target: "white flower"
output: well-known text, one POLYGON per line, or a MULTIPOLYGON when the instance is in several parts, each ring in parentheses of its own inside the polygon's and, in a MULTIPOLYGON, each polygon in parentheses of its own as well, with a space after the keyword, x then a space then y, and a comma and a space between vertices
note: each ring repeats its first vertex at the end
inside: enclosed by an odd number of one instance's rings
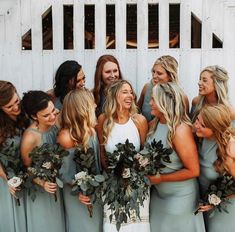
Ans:
POLYGON ((80 172, 76 174, 75 175, 75 180, 82 180, 86 179, 87 175, 87 172, 83 171, 80 172))
POLYGON ((208 195, 208 200, 209 204, 216 206, 220 204, 221 203, 221 199, 216 195, 214 194, 210 194, 212 195, 208 195))
POLYGON ((52 165, 51 162, 44 162, 42 166, 43 167, 47 169, 51 169, 52 165))
POLYGON ((22 179, 18 177, 14 177, 10 179, 9 179, 7 183, 8 183, 8 186, 16 188, 20 186, 22 182, 22 179))
POLYGON ((143 157, 141 154, 137 153, 135 156, 136 159, 140 161, 141 159, 142 161, 143 157))
POLYGON ((144 158, 141 160, 139 160, 140 166, 142 167, 146 167, 149 163, 149 162, 148 158, 144 158))
POLYGON ((123 178, 129 178, 131 176, 130 173, 130 168, 124 168, 122 175, 123 178))

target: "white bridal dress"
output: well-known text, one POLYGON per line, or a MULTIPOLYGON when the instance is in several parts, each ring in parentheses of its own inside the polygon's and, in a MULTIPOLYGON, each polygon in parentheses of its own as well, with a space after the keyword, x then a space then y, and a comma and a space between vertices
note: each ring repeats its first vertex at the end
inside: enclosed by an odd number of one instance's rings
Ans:
MULTIPOLYGON (((138 130, 133 121, 130 117, 129 119, 125 124, 121 124, 115 123, 110 134, 108 138, 107 144, 105 146, 105 150, 108 152, 112 152, 117 149, 115 145, 119 143, 124 143, 128 138, 129 142, 130 142, 134 144, 136 151, 140 151, 140 138, 138 130)), ((138 231, 145 232, 150 232, 149 215, 149 198, 144 201, 144 207, 140 206, 140 216, 141 220, 133 214, 128 220, 127 223, 122 224, 120 229, 119 232, 134 232, 138 231)), ((104 207, 104 218, 103 231, 106 232, 112 232, 117 231, 116 227, 116 223, 114 219, 110 223, 109 216, 111 213, 111 211, 107 209, 110 207, 106 204, 104 207)))

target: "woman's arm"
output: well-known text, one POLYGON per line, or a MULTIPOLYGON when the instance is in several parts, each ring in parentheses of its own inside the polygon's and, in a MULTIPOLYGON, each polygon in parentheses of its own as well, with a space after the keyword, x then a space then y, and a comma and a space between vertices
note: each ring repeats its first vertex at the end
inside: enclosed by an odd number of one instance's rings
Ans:
POLYGON ((156 176, 149 176, 149 178, 152 184, 157 184, 161 182, 171 182, 182 181, 193 178, 199 176, 200 171, 199 170, 199 163, 198 154, 195 142, 193 136, 192 132, 191 127, 185 124, 181 124, 181 125, 177 127, 175 136, 173 140, 173 143, 174 149, 183 163, 183 168, 173 173, 167 174, 163 174, 156 176))
POLYGON ((0 163, 0 177, 3 179, 7 181, 7 177, 0 163))

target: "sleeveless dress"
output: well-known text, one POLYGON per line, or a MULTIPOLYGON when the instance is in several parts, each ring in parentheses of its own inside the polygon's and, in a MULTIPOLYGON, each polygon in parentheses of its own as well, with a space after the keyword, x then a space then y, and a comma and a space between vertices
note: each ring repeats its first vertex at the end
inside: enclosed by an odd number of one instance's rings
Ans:
MULTIPOLYGON (((78 172, 75 162, 73 160, 74 156, 74 152, 76 148, 68 149, 70 155, 63 158, 63 164, 61 168, 60 173, 62 175, 62 179, 64 183, 63 193, 65 210, 66 228, 66 232, 102 232, 103 216, 103 207, 96 202, 93 206, 93 214, 92 218, 89 217, 87 206, 80 202, 77 196, 71 195, 71 187, 70 185, 75 174, 78 172)), ((89 147, 93 148, 95 152, 95 156, 96 164, 97 174, 101 172, 100 168, 99 149, 99 144, 98 139, 96 135, 95 135, 90 138, 89 143, 89 147)))
MULTIPOLYGON (((22 232, 27 231, 26 226, 26 214, 24 192, 23 193, 23 198, 20 198, 20 206, 18 205, 16 200, 10 193, 8 189, 8 185, 6 181, 1 178, 0 179, 0 231, 3 232, 22 232)), ((19 147, 19 152, 20 150, 20 136, 14 136, 13 138, 9 138, 7 139, 6 144, 10 145, 13 141, 15 145, 15 146, 19 147)), ((20 152, 19 155, 20 157, 20 152)))
MULTIPOLYGON (((54 195, 47 192, 42 188, 40 189, 43 191, 36 191, 36 198, 34 202, 31 200, 30 196, 26 196, 27 216, 27 232, 42 232, 46 231, 55 232, 65 232, 65 224, 63 204, 61 194, 59 188, 57 191, 57 201, 55 201, 54 195)), ((28 128, 27 130, 32 130, 36 132, 41 134, 41 145, 45 143, 54 144, 56 143, 56 138, 58 130, 56 126, 52 126, 48 131, 42 133, 37 130, 32 128, 28 128)))
MULTIPOLYGON (((107 144, 105 146, 105 150, 108 152, 113 152, 116 148, 115 144, 121 143, 125 143, 126 139, 129 139, 129 142, 133 143, 137 152, 138 151, 140 150, 140 138, 138 130, 135 125, 131 118, 130 118, 127 123, 123 124, 114 123, 114 126, 108 138, 107 144)), ((136 220, 132 220, 128 219, 127 223, 123 224, 122 225, 119 232, 134 232, 138 231, 145 232, 150 232, 149 215, 149 198, 144 201, 144 205, 142 208, 140 205, 140 212, 141 222, 137 217, 136 220)), ((114 219, 110 224, 109 216, 111 212, 108 209, 109 205, 105 205, 104 208, 104 222, 103 231, 106 232, 112 232, 117 231, 116 229, 116 225, 114 219)))
MULTIPOLYGON (((219 175, 215 170, 213 166, 213 164, 217 159, 216 148, 217 150, 217 145, 215 141, 207 139, 203 139, 202 145, 200 151, 200 163, 201 173, 199 178, 200 188, 201 193, 204 194, 208 187, 210 183, 219 177, 219 175)), ((227 209, 229 213, 216 211, 214 215, 215 216, 209 217, 210 212, 206 212, 204 216, 205 216, 205 221, 207 232, 234 232, 235 230, 235 198, 231 198, 230 200, 231 204, 227 204, 227 209)))
MULTIPOLYGON (((193 215, 198 205, 198 184, 196 178, 192 178, 184 181, 172 182, 165 182, 158 184, 154 185, 151 193, 150 208, 150 219, 151 231, 160 232, 201 232, 205 231, 203 218, 202 214, 193 215)), ((161 173, 172 173, 177 171, 183 168, 183 164, 175 151, 174 150, 170 157, 171 163, 164 163, 166 166, 161 173)), ((162 124, 159 122, 156 130, 149 140, 153 140, 155 138, 157 141, 161 140, 164 147, 169 147, 167 140, 168 128, 166 124, 162 124)))
POLYGON ((147 120, 147 121, 151 121, 153 118, 153 116, 151 114, 151 108, 149 104, 151 98, 152 90, 154 86, 153 85, 151 80, 147 85, 147 89, 145 94, 143 104, 141 110, 142 114, 144 115, 147 120))

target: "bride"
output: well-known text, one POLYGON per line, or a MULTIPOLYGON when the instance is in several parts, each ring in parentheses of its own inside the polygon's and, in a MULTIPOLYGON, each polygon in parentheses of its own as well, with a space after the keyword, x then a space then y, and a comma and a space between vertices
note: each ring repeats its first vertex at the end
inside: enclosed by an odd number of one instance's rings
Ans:
MULTIPOLYGON (((108 88, 107 93, 107 101, 105 105, 104 113, 99 116, 98 120, 97 131, 101 146, 101 160, 103 168, 106 169, 107 165, 105 154, 105 152, 113 152, 116 148, 116 144, 120 143, 124 143, 127 139, 134 144, 136 151, 139 151, 141 147, 143 147, 148 129, 148 125, 146 120, 143 115, 138 114, 134 100, 135 96, 132 87, 130 83, 124 80, 121 80, 114 83, 108 88)), ((141 220, 134 215, 131 215, 127 222, 121 225, 120 232, 132 232, 139 230, 139 231, 148 232, 150 231, 149 218, 149 198, 144 202, 144 206, 140 206, 140 216, 141 220)), ((110 205, 104 205, 104 218, 103 231, 106 232, 116 231, 116 224, 114 219, 110 223, 109 216, 112 212, 108 209, 110 205)))

